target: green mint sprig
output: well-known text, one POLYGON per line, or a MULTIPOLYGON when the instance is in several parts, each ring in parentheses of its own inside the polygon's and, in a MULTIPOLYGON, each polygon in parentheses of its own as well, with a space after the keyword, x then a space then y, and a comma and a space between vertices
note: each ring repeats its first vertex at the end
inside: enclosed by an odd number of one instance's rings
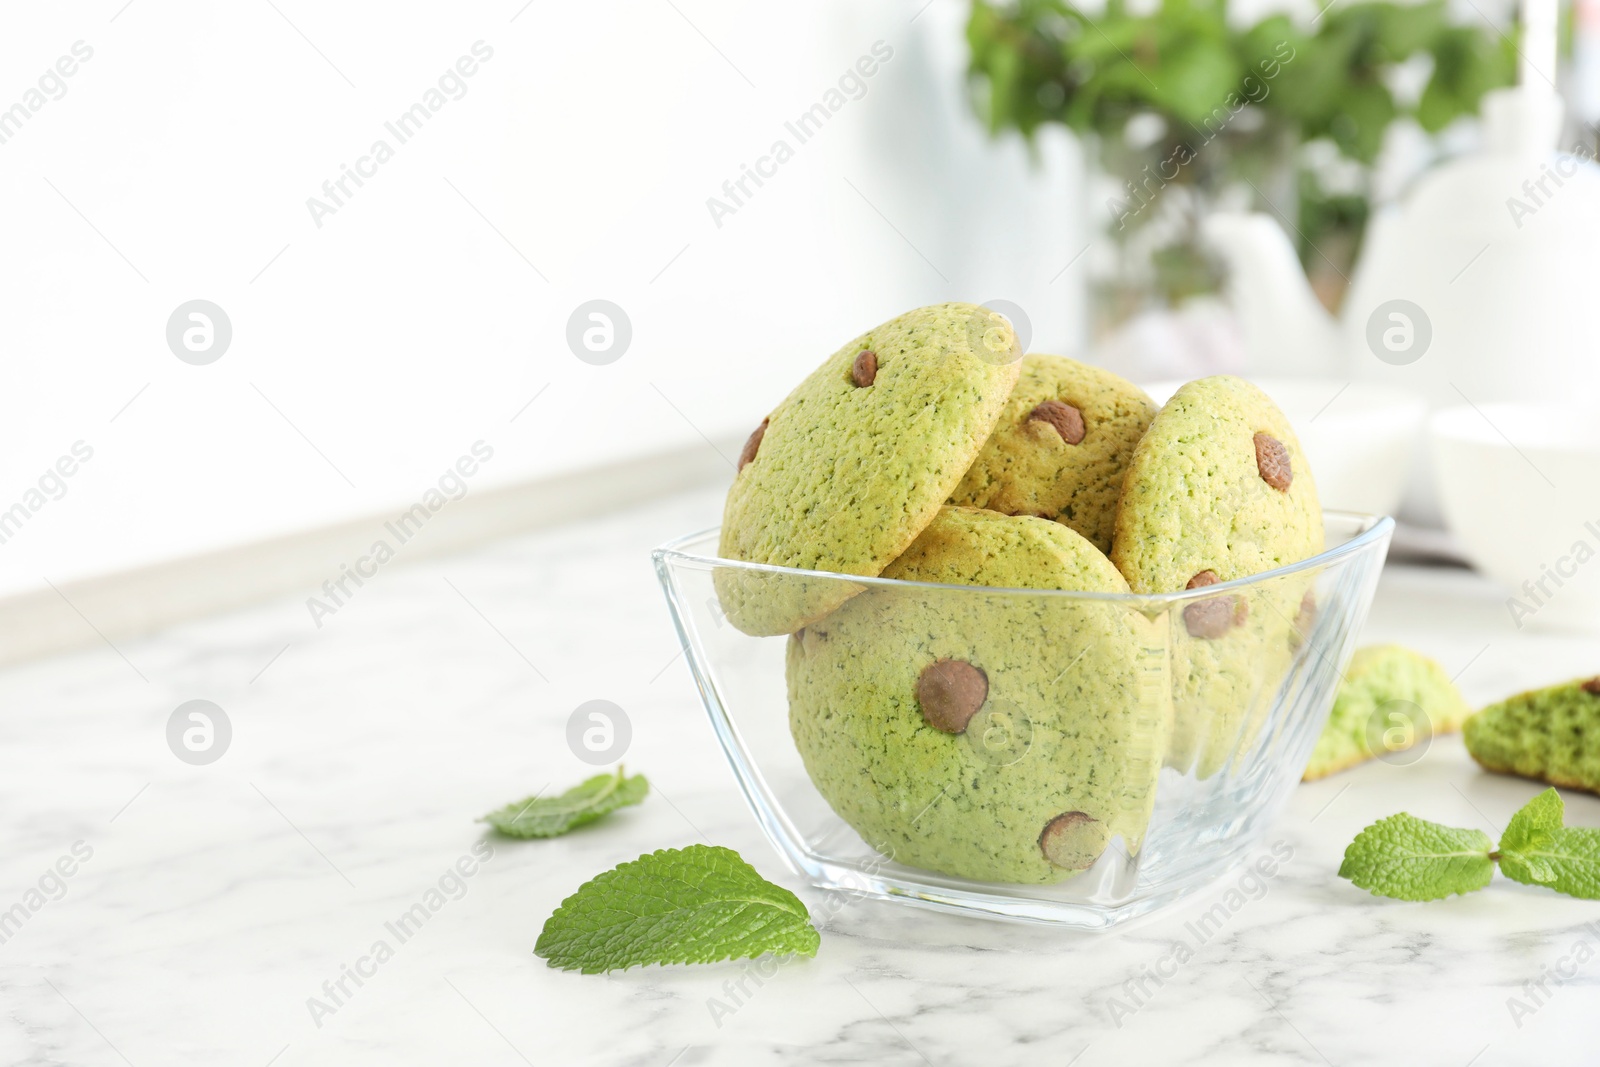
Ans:
POLYGON ((1338 874, 1377 895, 1412 901, 1423 901, 1474 891, 1488 885, 1493 875, 1492 842, 1482 831, 1451 828, 1401 813, 1381 820, 1364 829, 1347 849, 1338 874))
POLYGON ((1525 884, 1543 886, 1568 895, 1588 899, 1600 899, 1600 830, 1564 827, 1564 801, 1553 787, 1538 795, 1513 816, 1496 849, 1482 831, 1447 827, 1403 813, 1382 819, 1363 830, 1347 848, 1338 874, 1376 895, 1411 901, 1431 900, 1482 889, 1490 883, 1496 863, 1507 877, 1525 884))
POLYGON ((547 838, 559 835, 596 820, 620 807, 640 803, 648 793, 648 783, 643 775, 626 777, 620 765, 614 774, 596 775, 556 797, 536 796, 515 802, 488 814, 482 818, 502 834, 523 838, 547 838))
POLYGON ((544 925, 534 951, 553 967, 595 974, 644 964, 703 963, 773 954, 815 956, 821 939, 803 903, 791 892, 765 880, 732 849, 693 844, 683 849, 658 850, 598 875, 564 900, 544 925))
POLYGON ((1502 838, 1498 857, 1502 872, 1512 879, 1526 884, 1547 886, 1565 894, 1586 899, 1600 899, 1600 830, 1563 827, 1564 803, 1554 788, 1538 796, 1514 816, 1502 838))

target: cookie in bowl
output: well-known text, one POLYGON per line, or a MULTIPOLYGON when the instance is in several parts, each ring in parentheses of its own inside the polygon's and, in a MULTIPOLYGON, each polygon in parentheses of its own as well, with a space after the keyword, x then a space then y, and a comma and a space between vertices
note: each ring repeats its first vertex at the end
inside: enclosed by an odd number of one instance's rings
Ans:
MULTIPOLYGON (((1136 593, 1170 593, 1219 585, 1307 559, 1323 550, 1323 519, 1311 473, 1289 420, 1260 389, 1236 377, 1216 375, 1182 386, 1159 412, 1134 451, 1120 496, 1111 559, 1136 593)), ((1209 777, 1250 746, 1292 658, 1308 607, 1310 578, 1288 575, 1244 592, 1223 591, 1185 603, 1172 619, 1175 718, 1168 764, 1209 777)))
POLYGON ((992 589, 874 586, 790 638, 786 652, 791 731, 810 779, 834 811, 872 847, 903 864, 980 881, 1038 884, 1060 882, 1093 865, 1118 836, 1130 853, 1138 853, 1150 815, 1170 717, 1160 629, 1122 604, 1008 592, 1021 588, 1126 593, 1127 584, 1096 547, 1064 525, 1032 517, 947 506, 884 577, 992 589))
POLYGON ((1022 362, 1020 376, 994 431, 949 500, 952 504, 980 507, 1012 515, 1032 515, 1060 522, 1085 537, 1103 552, 1110 552, 1123 479, 1135 447, 1156 415, 1157 407, 1140 388, 1105 370, 1055 355, 1029 354, 1022 362))
MULTIPOLYGON (((949 302, 908 312, 855 338, 832 355, 761 422, 743 448, 725 506, 719 554, 726 559, 850 575, 876 576, 917 538, 955 488, 993 430, 1018 375, 1021 354, 1010 326, 1000 315, 975 305, 949 302)), ((729 569, 719 574, 717 588, 726 617, 741 631, 754 635, 787 634, 834 609, 852 590, 833 581, 809 581, 800 576, 729 569)))

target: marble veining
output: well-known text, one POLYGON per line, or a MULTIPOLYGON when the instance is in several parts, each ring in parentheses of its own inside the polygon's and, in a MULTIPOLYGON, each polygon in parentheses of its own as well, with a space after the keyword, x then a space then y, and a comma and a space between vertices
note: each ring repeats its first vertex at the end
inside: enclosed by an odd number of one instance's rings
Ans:
MULTIPOLYGON (((1102 936, 1007 925, 849 898, 828 901, 790 875, 745 810, 699 706, 647 559, 653 544, 717 521, 719 494, 709 489, 445 559, 388 569, 318 630, 300 600, 275 603, 0 672, 0 815, 5 831, 0 910, 22 901, 75 845, 92 851, 0 945, 0 1062, 16 1064, 621 1064, 660 1067, 706 1064, 1447 1064, 1565 1063, 1592 1060, 1596 997, 1600 956, 1600 906, 1501 881, 1473 896, 1420 906, 1375 900, 1333 876, 1345 845, 1369 821, 1399 811, 1496 832, 1537 786, 1478 772, 1456 738, 1439 739, 1413 767, 1372 764, 1303 788, 1251 859, 1274 858, 1271 876, 1236 873, 1169 912, 1102 936), (583 880, 640 852, 704 840, 731 846, 826 917, 816 960, 645 969, 600 977, 553 972, 530 953, 544 917, 583 880), (489 840, 475 818, 510 799, 592 774, 564 745, 566 716, 594 697, 622 705, 634 728, 626 765, 650 775, 655 795, 605 823, 548 843, 489 840), (181 701, 212 699, 231 717, 233 744, 216 764, 189 767, 166 748, 166 720, 181 701), (487 840, 493 851, 404 942, 386 926, 440 884, 441 875, 487 840), (369 975, 334 1002, 324 992, 365 957, 369 975)), ((1441 659, 1474 702, 1600 669, 1594 639, 1515 630, 1493 587, 1461 569, 1390 567, 1365 639, 1404 641, 1441 659)), ((1569 820, 1600 826, 1600 800, 1569 794, 1569 820)))

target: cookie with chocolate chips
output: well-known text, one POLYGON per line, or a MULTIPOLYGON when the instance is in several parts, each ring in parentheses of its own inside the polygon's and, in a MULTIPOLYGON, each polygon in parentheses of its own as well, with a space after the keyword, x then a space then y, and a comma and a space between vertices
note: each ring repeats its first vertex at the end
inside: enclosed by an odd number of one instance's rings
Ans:
POLYGON ((812 782, 836 813, 870 845, 900 863, 976 880, 1033 884, 1056 883, 1092 866, 1116 836, 1137 853, 1150 815, 1170 721, 1162 628, 1124 604, 1005 592, 1024 588, 1126 593, 1126 583, 1094 545, 1060 523, 947 506, 883 576, 927 585, 875 585, 788 640, 787 673, 791 731, 812 782))
POLYGON ((1013 515, 1033 515, 1058 521, 1079 533, 1103 552, 1110 552, 1122 480, 1134 450, 1156 414, 1156 405, 1136 386, 1107 371, 1058 356, 1033 353, 1023 359, 1020 378, 1002 412, 997 427, 949 500, 952 504, 981 507, 1013 515))
MULTIPOLYGON (((1311 472, 1288 419, 1261 390, 1238 378, 1218 375, 1185 384, 1159 412, 1134 451, 1122 488, 1111 558, 1135 592, 1162 593, 1202 589, 1298 562, 1323 551, 1322 514, 1311 472)), ((1250 589, 1188 599, 1176 612, 1172 624, 1176 718, 1169 764, 1208 776, 1250 745, 1292 657, 1297 619, 1311 579, 1293 574, 1250 589)))
POLYGON ((1196 575, 1209 570, 1225 582, 1300 561, 1323 550, 1323 524, 1312 474, 1289 421, 1265 393, 1239 377, 1216 376, 1184 384, 1155 417, 1133 453, 1122 487, 1111 558, 1135 592, 1162 593, 1183 590, 1196 575))
MULTIPOLYGON (((719 554, 728 559, 850 575, 876 576, 912 543, 952 492, 992 432, 1019 373, 1020 349, 1005 318, 976 305, 952 303, 918 309, 891 320, 842 346, 764 419, 743 447, 725 506, 719 554)), ((714 574, 723 609, 736 628, 754 635, 788 634, 835 608, 857 588, 849 583, 723 568, 714 574)))

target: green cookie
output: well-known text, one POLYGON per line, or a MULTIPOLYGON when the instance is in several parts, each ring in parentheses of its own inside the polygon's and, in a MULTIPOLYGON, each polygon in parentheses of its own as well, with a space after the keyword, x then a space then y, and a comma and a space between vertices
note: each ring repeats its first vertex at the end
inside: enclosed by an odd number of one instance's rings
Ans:
MULTIPOLYGON (((1157 415, 1135 450, 1122 489, 1111 558, 1135 592, 1166 593, 1239 579, 1309 558, 1323 549, 1323 522, 1312 475, 1288 420, 1262 391, 1240 379, 1219 375, 1185 384, 1157 415)), ((1248 593, 1221 594, 1186 605, 1173 621, 1175 723, 1169 765, 1208 777, 1251 746, 1291 663, 1299 617, 1313 579, 1299 574, 1252 587, 1248 593)))
POLYGON ((1301 637, 1300 611, 1312 579, 1306 575, 1294 575, 1254 585, 1247 593, 1224 593, 1188 604, 1169 615, 1174 717, 1166 765, 1207 778, 1250 753, 1288 675, 1301 637))
MULTIPOLYGON (((786 657, 791 729, 809 776, 833 810, 873 847, 901 863, 975 880, 1038 884, 1055 883, 1091 866, 1118 834, 1132 853, 1140 847, 1152 807, 1170 713, 1160 630, 1121 604, 973 588, 873 587, 790 638, 786 657)), ((1124 580, 1092 545, 1062 525, 1031 517, 1009 517, 975 509, 947 508, 884 575, 904 580, 1021 588, 1127 592, 1124 580)))
POLYGON ((1303 776, 1304 781, 1317 780, 1382 754, 1399 752, 1431 736, 1459 730, 1470 709, 1443 668, 1434 661, 1398 644, 1363 647, 1354 653, 1328 719, 1303 776))
POLYGON ((1127 465, 1156 412, 1156 406, 1138 387, 1107 371, 1058 356, 1034 354, 1023 359, 1021 375, 1006 404, 996 429, 950 499, 951 504, 983 507, 1010 515, 1034 515, 1064 523, 1106 553, 1111 549, 1119 495, 1127 465))
POLYGON ((1161 409, 1133 453, 1119 505, 1112 559, 1135 592, 1162 593, 1183 590, 1200 573, 1210 571, 1226 582, 1303 560, 1323 550, 1322 515, 1310 469, 1287 417, 1257 387, 1232 376, 1216 376, 1187 383, 1161 409))
MULTIPOLYGON (((950 495, 991 432, 1019 373, 1020 350, 1006 319, 975 305, 952 303, 922 308, 891 320, 842 347, 777 406, 747 442, 726 501, 719 553, 725 559, 873 577, 910 545, 950 495)), ((847 582, 724 569, 714 575, 724 611, 739 630, 756 635, 786 634, 835 608, 859 588, 847 582)))
POLYGON ((1520 694, 1486 708, 1466 720, 1463 730, 1468 752, 1486 769, 1540 780, 1559 786, 1600 793, 1600 678, 1592 678, 1520 694))

